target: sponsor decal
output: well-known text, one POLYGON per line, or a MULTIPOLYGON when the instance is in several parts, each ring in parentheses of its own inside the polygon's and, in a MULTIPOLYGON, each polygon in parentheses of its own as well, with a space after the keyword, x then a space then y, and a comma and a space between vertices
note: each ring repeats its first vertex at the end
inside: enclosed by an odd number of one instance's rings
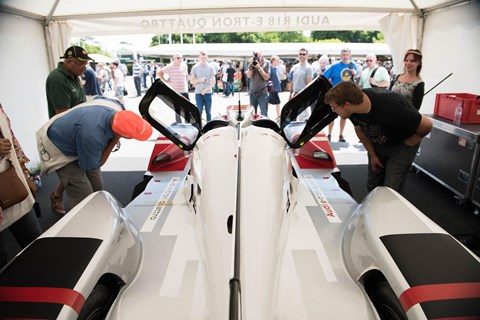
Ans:
POLYGON ((309 175, 305 175, 304 177, 310 189, 318 204, 321 208, 330 223, 341 223, 341 220, 333 208, 331 204, 330 204, 313 177, 313 176, 309 175))
POLYGON ((172 195, 180 179, 179 177, 173 177, 168 184, 161 196, 159 200, 151 212, 148 216, 140 231, 141 232, 152 232, 162 213, 165 209, 168 203, 168 200, 172 195))

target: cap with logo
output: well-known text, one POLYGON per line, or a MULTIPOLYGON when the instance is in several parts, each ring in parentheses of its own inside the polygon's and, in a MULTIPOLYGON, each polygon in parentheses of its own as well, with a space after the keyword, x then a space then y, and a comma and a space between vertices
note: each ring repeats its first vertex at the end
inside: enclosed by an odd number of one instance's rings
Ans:
POLYGON ((77 46, 71 46, 65 51, 64 56, 60 57, 61 58, 66 58, 64 59, 71 58, 76 58, 80 60, 85 61, 91 60, 93 61, 95 60, 90 57, 89 57, 85 49, 81 47, 77 46))

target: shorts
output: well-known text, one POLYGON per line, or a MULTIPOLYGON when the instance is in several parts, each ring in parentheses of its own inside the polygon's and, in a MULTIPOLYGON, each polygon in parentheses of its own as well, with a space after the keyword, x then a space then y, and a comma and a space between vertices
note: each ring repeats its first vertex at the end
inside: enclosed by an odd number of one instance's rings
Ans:
POLYGON ((273 91, 269 93, 269 101, 267 101, 271 104, 280 104, 280 100, 278 92, 273 91))

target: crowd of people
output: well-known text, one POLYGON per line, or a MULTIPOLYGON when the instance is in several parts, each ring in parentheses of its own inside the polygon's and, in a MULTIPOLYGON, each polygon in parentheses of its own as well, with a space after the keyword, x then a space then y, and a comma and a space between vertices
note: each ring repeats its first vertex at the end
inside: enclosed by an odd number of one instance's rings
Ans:
MULTIPOLYGON (((422 138, 430 132, 433 123, 419 113, 424 93, 424 83, 421 78, 422 54, 419 50, 408 50, 404 57, 404 71, 400 74, 392 76, 387 68, 380 65, 374 53, 366 55, 364 66, 351 61, 351 52, 348 48, 341 51, 341 60, 335 61, 323 54, 311 62, 307 48, 300 48, 296 63, 290 65, 274 54, 269 60, 260 52, 255 52, 245 64, 228 61, 223 62, 209 61, 207 52, 200 52, 197 63, 190 70, 180 53, 174 53, 171 64, 163 65, 133 61, 132 72, 137 96, 141 96, 142 88, 147 88, 147 76, 151 84, 158 77, 187 99, 190 86, 194 87, 195 103, 201 115, 205 109, 207 121, 211 120, 212 94, 217 93, 228 97, 241 88, 241 80, 248 90, 249 100, 255 112, 267 117, 269 105, 275 106, 277 118, 281 110, 280 92, 289 91, 288 99, 292 99, 316 77, 323 76, 329 80, 333 87, 327 94, 326 101, 340 117, 339 142, 346 142, 343 133, 346 119, 350 119, 360 140, 368 151, 369 165, 367 186, 369 190, 383 184, 401 192, 409 169, 422 138)), ((43 173, 56 172, 59 181, 50 198, 52 211, 60 217, 66 215, 63 194, 67 195, 72 208, 93 192, 103 188, 101 167, 122 138, 132 138, 142 141, 147 140, 153 132, 149 123, 133 112, 124 109, 124 96, 128 93, 125 86, 128 69, 118 60, 108 65, 97 63, 94 70, 90 64, 92 60, 82 47, 73 46, 68 48, 58 65, 46 78, 46 91, 49 119, 37 132, 37 144, 43 173)), ((35 200, 25 163, 29 161, 16 140, 5 112, 0 104, 0 165, 8 156, 29 192, 28 198, 8 208, 0 207, 0 230, 10 229, 21 247, 25 247, 42 233, 32 208, 35 200)), ((7 262, 3 240, 0 231, 0 268, 7 262)), ((331 140, 333 121, 328 128, 328 139, 331 140)))
MULTIPOLYGON (((365 62, 352 60, 352 52, 347 48, 340 51, 340 60, 334 61, 324 54, 319 56, 311 64, 308 59, 309 53, 306 48, 299 48, 297 62, 288 69, 278 56, 273 56, 268 59, 260 52, 254 52, 247 64, 246 78, 250 103, 255 112, 267 117, 269 105, 274 105, 279 117, 281 104, 279 93, 286 89, 289 93, 288 99, 292 99, 304 89, 316 77, 323 76, 334 86, 327 94, 325 102, 331 105, 332 111, 338 114, 340 119, 338 141, 342 143, 346 142, 343 134, 347 118, 353 123, 358 139, 366 148, 369 160, 368 169, 367 188, 369 192, 379 186, 388 186, 401 193, 408 173, 422 138, 432 130, 432 121, 419 113, 424 93, 424 83, 420 75, 422 64, 422 53, 415 49, 408 50, 403 58, 404 68, 402 74, 394 75, 390 73, 391 65, 382 66, 374 53, 366 54, 365 62)), ((228 60, 226 66, 217 70, 207 63, 208 55, 202 51, 199 56, 199 62, 193 67, 189 77, 184 75, 184 82, 188 79, 195 88, 195 100, 201 115, 205 108, 207 121, 211 120, 210 112, 212 96, 216 86, 216 76, 224 74, 232 64, 228 60)), ((331 142, 334 120, 328 126, 327 138, 331 142)), ((221 80, 225 88, 224 95, 229 96, 229 81, 221 80)), ((303 120, 300 114, 297 120, 303 120)))

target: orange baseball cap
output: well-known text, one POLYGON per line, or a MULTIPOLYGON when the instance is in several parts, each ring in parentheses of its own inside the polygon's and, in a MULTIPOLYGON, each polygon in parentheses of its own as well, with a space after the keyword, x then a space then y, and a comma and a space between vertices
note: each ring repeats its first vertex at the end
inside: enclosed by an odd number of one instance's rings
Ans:
POLYGON ((148 139, 152 134, 153 130, 150 124, 145 120, 134 112, 127 110, 123 110, 115 113, 112 123, 112 130, 117 134, 123 137, 128 138, 132 138, 140 141, 144 141, 148 139))

